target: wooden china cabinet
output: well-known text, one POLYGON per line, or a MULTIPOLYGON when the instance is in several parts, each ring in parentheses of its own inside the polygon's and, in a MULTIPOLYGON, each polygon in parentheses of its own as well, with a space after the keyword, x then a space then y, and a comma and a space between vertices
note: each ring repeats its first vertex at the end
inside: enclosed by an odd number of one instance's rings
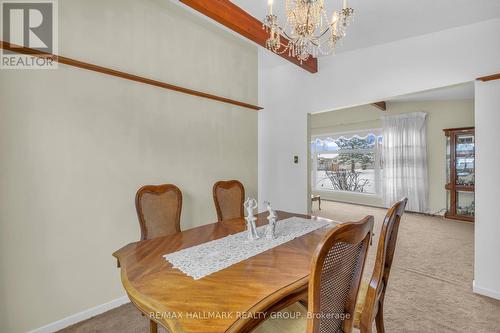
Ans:
POLYGON ((447 210, 445 217, 451 219, 474 222, 475 208, 474 196, 475 186, 475 134, 474 127, 461 128, 444 129, 447 140, 447 183, 445 187, 447 191, 447 210))

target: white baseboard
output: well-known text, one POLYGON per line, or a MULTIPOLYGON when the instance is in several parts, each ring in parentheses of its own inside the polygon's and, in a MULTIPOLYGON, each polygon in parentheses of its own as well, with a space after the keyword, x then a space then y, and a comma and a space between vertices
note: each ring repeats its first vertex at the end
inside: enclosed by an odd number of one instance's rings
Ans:
POLYGON ((496 291, 486 288, 480 287, 476 285, 475 281, 473 281, 473 292, 481 295, 496 299, 500 300, 500 292, 496 291))
POLYGON ((126 295, 119 298, 109 302, 94 307, 72 315, 39 328, 35 329, 27 333, 52 333, 82 321, 103 313, 127 303, 131 301, 129 299, 126 295))

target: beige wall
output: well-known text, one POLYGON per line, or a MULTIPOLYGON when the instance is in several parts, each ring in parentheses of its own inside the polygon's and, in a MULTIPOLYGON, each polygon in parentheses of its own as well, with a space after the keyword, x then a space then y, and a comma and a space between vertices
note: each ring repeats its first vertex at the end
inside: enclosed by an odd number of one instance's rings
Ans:
MULTIPOLYGON (((315 114, 311 115, 311 135, 339 133, 364 129, 382 128, 381 116, 386 115, 416 112, 427 112, 427 143, 429 186, 429 213, 435 213, 446 207, 446 192, 444 188, 446 181, 446 140, 442 129, 447 128, 474 126, 474 100, 458 100, 456 101, 445 101, 391 102, 387 103, 387 111, 384 112, 370 105, 351 108, 330 112, 315 114)), ((314 193, 319 194, 326 199, 371 205, 382 206, 382 200, 378 197, 345 193, 320 191, 314 193)))
MULTIPOLYGON (((139 238, 139 229, 133 201, 136 189, 146 183, 175 183, 182 189, 184 197, 181 228, 185 229, 217 220, 211 194, 212 183, 220 179, 236 178, 244 182, 249 196, 257 196, 257 112, 65 66, 61 64, 58 70, 20 71, 0 71, 0 332, 21 332, 36 328, 124 295, 112 251, 139 238)), ((145 1, 124 0, 88 1, 59 1, 60 31, 60 54, 78 59, 257 104, 257 53, 255 47, 193 14, 165 0, 145 1)))

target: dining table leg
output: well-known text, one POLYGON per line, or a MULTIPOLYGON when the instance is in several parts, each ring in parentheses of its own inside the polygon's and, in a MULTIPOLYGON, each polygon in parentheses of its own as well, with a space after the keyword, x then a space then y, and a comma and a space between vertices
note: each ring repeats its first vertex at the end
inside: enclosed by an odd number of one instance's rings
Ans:
POLYGON ((150 333, 157 333, 158 331, 158 325, 155 321, 151 320, 150 321, 150 333))

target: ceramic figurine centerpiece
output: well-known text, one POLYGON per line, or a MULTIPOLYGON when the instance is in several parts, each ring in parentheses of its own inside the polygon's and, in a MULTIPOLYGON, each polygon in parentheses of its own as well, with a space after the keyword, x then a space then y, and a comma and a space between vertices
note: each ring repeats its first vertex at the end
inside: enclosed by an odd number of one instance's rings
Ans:
POLYGON ((258 205, 257 201, 254 199, 247 198, 246 202, 245 200, 244 206, 247 212, 246 222, 247 228, 247 238, 250 240, 255 240, 259 238, 256 227, 256 222, 255 224, 256 218, 253 214, 254 209, 256 209, 258 205))
POLYGON ((269 222, 267 228, 266 227, 265 237, 268 239, 272 239, 276 238, 275 231, 276 225, 277 215, 273 208, 271 207, 271 203, 267 201, 264 202, 269 213, 268 217, 267 218, 269 222))

